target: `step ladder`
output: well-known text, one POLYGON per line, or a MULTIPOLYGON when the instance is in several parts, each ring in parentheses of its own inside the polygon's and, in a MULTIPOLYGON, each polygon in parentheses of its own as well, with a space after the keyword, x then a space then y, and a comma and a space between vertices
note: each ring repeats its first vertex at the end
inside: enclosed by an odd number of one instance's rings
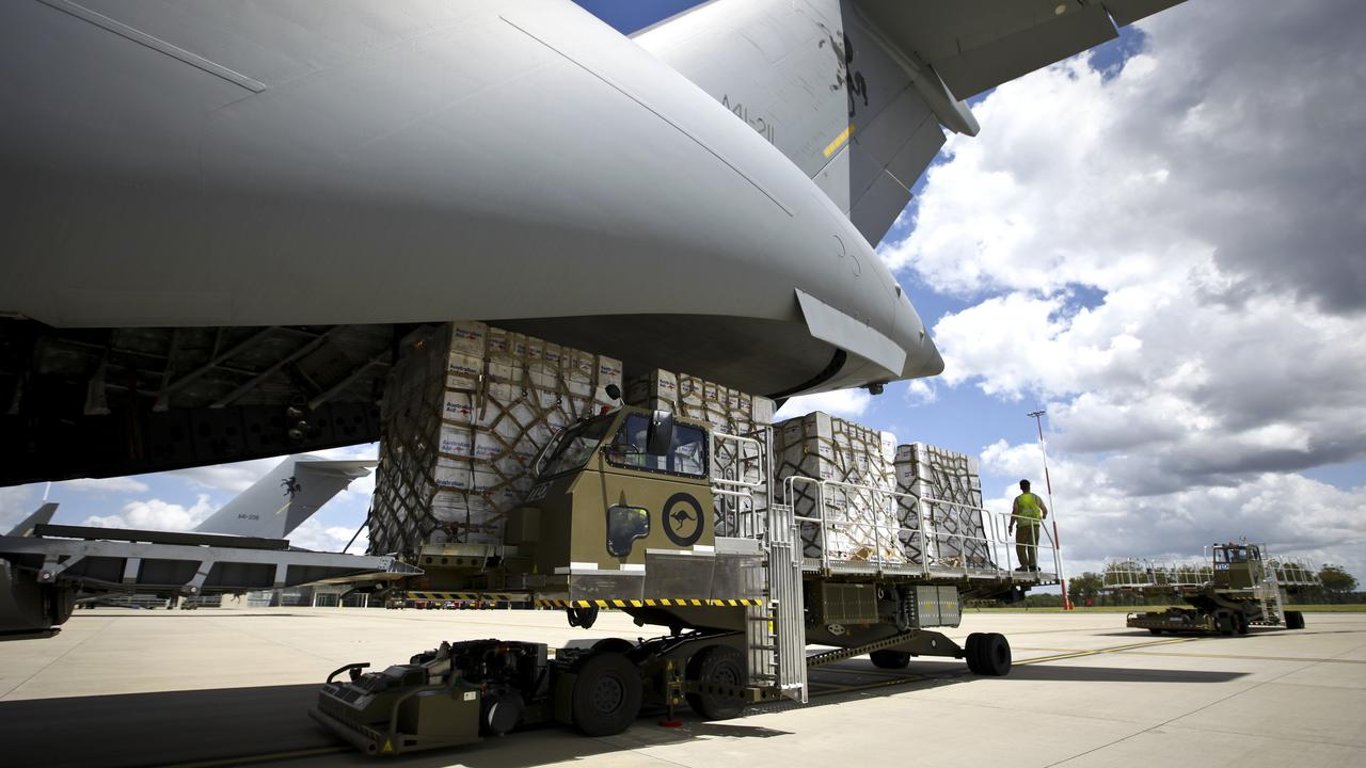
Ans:
POLYGON ((769 507, 765 564, 767 576, 767 599, 763 606, 750 609, 747 620, 751 675, 755 677, 754 684, 777 688, 781 696, 804 704, 808 702, 808 687, 801 559, 797 550, 798 538, 792 505, 771 503, 769 507))
POLYGON ((1284 624, 1284 612, 1281 598, 1282 590, 1274 568, 1268 567, 1265 571, 1264 577, 1257 591, 1257 595, 1261 605, 1263 620, 1273 625, 1279 625, 1284 624))

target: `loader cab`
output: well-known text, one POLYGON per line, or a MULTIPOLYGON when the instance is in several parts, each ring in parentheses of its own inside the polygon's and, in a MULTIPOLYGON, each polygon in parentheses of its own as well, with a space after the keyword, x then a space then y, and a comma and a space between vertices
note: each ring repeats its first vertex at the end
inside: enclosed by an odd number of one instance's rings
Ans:
POLYGON ((1262 545, 1230 542, 1225 544, 1216 544, 1212 546, 1213 582, 1216 586, 1235 589, 1252 587, 1261 582, 1264 576, 1262 545))
POLYGON ((705 428, 691 424, 675 423, 668 412, 633 412, 623 415, 613 437, 604 447, 604 458, 610 468, 655 473, 691 480, 705 480, 708 476, 708 435, 705 428))
MULTIPOLYGON (((713 499, 709 475, 710 434, 705 423, 676 418, 666 412, 625 408, 574 424, 553 439, 535 463, 536 477, 526 500, 509 521, 507 542, 528 555, 534 572, 552 588, 571 574, 592 574, 608 583, 643 574, 647 553, 708 551, 714 546, 713 499)), ((619 588, 604 590, 619 595, 619 588)))

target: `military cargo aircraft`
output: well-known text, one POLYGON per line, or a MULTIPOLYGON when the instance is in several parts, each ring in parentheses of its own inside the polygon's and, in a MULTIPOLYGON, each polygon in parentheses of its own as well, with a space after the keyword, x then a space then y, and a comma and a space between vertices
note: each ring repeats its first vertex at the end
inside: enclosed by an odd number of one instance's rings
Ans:
POLYGON ((474 319, 623 360, 628 375, 660 366, 774 398, 935 375, 944 366, 920 316, 874 250, 949 131, 971 134, 978 128, 963 99, 1117 36, 1116 29, 1177 0, 973 0, 953 3, 882 0, 715 0, 627 37, 567 0, 14 0, 0 9, 0 428, 0 483, 149 472, 372 441, 378 438, 377 406, 398 340, 417 324, 474 319))

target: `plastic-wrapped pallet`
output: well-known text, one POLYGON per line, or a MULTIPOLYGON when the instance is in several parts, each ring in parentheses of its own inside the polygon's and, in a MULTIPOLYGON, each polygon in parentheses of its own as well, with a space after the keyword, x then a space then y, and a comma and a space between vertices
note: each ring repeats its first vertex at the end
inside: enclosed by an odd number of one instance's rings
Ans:
MULTIPOLYGON (((772 424, 774 401, 761 396, 755 396, 689 375, 656 369, 632 380, 626 388, 625 401, 629 405, 657 410, 665 410, 679 416, 707 422, 715 433, 740 437, 750 436, 772 424)), ((759 512, 767 508, 762 490, 747 498, 720 495, 716 499, 715 528, 718 536, 755 536, 761 534, 763 517, 759 512)), ((765 462, 754 444, 723 440, 713 441, 716 453, 710 473, 714 479, 762 483, 765 462)))
POLYGON ((902 545, 907 557, 914 563, 951 568, 993 568, 985 536, 980 478, 975 459, 967 455, 921 443, 898 446, 895 462, 898 493, 907 494, 899 501, 902 545), (922 499, 918 513, 913 498, 922 499))
POLYGON ((381 410, 382 430, 380 461, 370 517, 371 552, 410 551, 425 542, 501 545, 506 514, 519 503, 531 486, 531 464, 556 431, 613 403, 604 392, 608 384, 622 385, 619 361, 468 321, 421 329, 403 341, 403 353, 391 373, 381 410))
POLYGON ((802 522, 800 528, 806 558, 828 557, 833 560, 899 563, 906 561, 898 542, 897 504, 892 493, 891 474, 879 431, 817 412, 776 425, 774 432, 774 452, 779 495, 790 493, 796 517, 821 518, 819 484, 798 480, 791 483, 789 492, 786 480, 794 476, 834 482, 824 486, 825 532, 819 522, 802 522))

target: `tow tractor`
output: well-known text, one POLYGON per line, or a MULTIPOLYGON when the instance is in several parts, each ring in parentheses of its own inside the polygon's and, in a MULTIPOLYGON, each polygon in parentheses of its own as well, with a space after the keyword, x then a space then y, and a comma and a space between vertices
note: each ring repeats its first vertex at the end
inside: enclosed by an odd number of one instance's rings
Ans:
POLYGON ((1113 561, 1106 566, 1105 583, 1108 588, 1151 594, 1175 595, 1189 605, 1158 611, 1129 613, 1126 621, 1127 627, 1147 629, 1153 634, 1247 634, 1251 627, 1282 627, 1293 630, 1305 628, 1302 612, 1285 609, 1289 595, 1318 585, 1317 579, 1305 563, 1286 559, 1269 557, 1266 544, 1250 544, 1245 541, 1210 545, 1206 550, 1206 565, 1163 566, 1135 559, 1113 561))
POLYGON ((746 437, 720 434, 701 421, 675 419, 669 412, 624 408, 567 427, 537 461, 536 483, 509 519, 504 545, 428 544, 416 564, 423 568, 424 589, 507 600, 519 595, 537 607, 565 609, 571 626, 591 627, 600 609, 616 609, 667 631, 656 639, 580 641, 553 650, 543 644, 492 639, 447 643, 378 672, 365 663, 348 664, 329 675, 311 716, 367 754, 391 754, 462 744, 539 723, 558 722, 595 737, 620 733, 649 705, 673 711, 684 703, 708 721, 735 717, 749 704, 786 699, 806 703, 808 668, 865 654, 880 668, 905 668, 913 656, 960 657, 978 675, 1005 676, 1011 667, 1010 643, 999 633, 972 633, 961 646, 937 629, 960 624, 960 599, 1020 597, 1029 587, 1056 582, 1057 549, 1045 542, 1039 560, 1054 570, 1015 569, 1007 516, 878 488, 804 477, 772 477, 771 428, 746 437), (866 549, 848 557, 834 557, 830 547, 811 548, 829 536, 847 535, 852 503, 877 507, 861 520, 883 520, 866 549), (833 648, 807 655, 808 642, 833 648))

